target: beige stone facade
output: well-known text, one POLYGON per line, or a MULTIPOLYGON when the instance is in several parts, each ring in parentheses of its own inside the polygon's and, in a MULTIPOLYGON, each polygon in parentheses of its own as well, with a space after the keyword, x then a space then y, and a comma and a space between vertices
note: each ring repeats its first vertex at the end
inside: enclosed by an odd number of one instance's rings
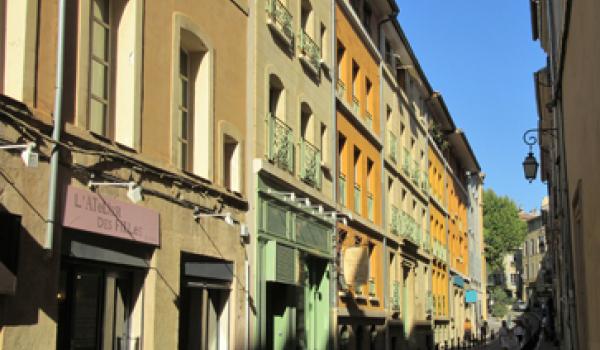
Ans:
POLYGON ((64 123, 59 149, 57 217, 53 236, 47 236, 49 169, 48 163, 54 141, 50 138, 55 95, 58 1, 1 1, 9 19, 26 18, 31 20, 7 25, 3 67, 4 93, 13 99, 1 99, 3 144, 35 142, 40 164, 36 168, 26 167, 20 159, 20 150, 2 153, 2 177, 2 209, 5 222, 16 222, 12 248, 19 251, 11 272, 16 278, 16 289, 0 297, 0 349, 42 349, 71 347, 173 349, 183 345, 218 344, 219 349, 244 347, 247 342, 247 250, 242 235, 247 207, 243 157, 246 131, 246 88, 243 84, 231 90, 229 81, 246 81, 246 66, 237 63, 246 56, 247 5, 242 1, 223 1, 209 7, 194 1, 67 1, 62 116, 64 123), (80 217, 82 221, 97 220, 97 227, 84 232, 63 221, 63 212, 82 203, 90 210, 80 217), (141 243, 135 236, 145 230, 156 231, 158 244, 141 243), (78 189, 82 202, 69 203, 65 196, 70 188, 78 189), (181 140, 186 138, 189 164, 183 164, 181 140), (129 191, 141 189, 142 197, 131 203, 129 191), (141 212, 157 224, 141 222, 134 212, 141 212), (126 238, 114 238, 118 231, 127 231, 126 238), (93 190, 88 185, 90 180, 102 184, 93 190), (125 183, 124 188, 103 183, 125 183))

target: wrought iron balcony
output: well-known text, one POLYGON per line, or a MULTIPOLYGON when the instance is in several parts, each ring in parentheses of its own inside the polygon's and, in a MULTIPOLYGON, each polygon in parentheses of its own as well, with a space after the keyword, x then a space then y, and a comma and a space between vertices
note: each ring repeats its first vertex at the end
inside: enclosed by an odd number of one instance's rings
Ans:
POLYGON ((367 127, 372 130, 373 124, 373 118, 372 114, 368 111, 365 111, 365 118, 367 127))
POLYGON ((353 94, 352 99, 352 107, 355 114, 358 114, 360 109, 360 104, 359 99, 355 96, 353 94))
POLYGON ((289 172, 294 173, 294 152, 293 133, 291 128, 284 122, 269 112, 267 119, 267 153, 268 159, 280 168, 289 172))
POLYGON ((313 187, 320 189, 321 187, 321 153, 319 149, 307 141, 302 139, 300 143, 300 175, 302 180, 313 187))
POLYGON ((433 296, 431 291, 428 291, 426 299, 426 313, 430 315, 432 314, 433 310, 433 296))
POLYGON ((359 184, 355 183, 354 186, 354 211, 359 214, 361 214, 361 188, 359 184))
POLYGON ((394 206, 391 206, 391 220, 390 229, 392 234, 399 235, 400 233, 401 227, 401 223, 400 212, 398 208, 394 206))
POLYGON ((404 148, 404 155, 402 168, 406 175, 409 175, 410 173, 411 156, 409 151, 407 150, 409 149, 404 148))
POLYGON ((398 147, 396 135, 391 131, 389 131, 388 136, 388 154, 392 162, 395 163, 397 162, 397 151, 398 147))
POLYGON ((345 95, 345 86, 344 82, 340 79, 338 79, 336 87, 337 98, 344 99, 345 95))
POLYGON ((394 281, 392 287, 392 288, 391 309, 396 312, 400 311, 400 282, 396 281, 394 281))
POLYGON ((368 282, 369 293, 369 297, 374 298, 376 298, 376 285, 375 280, 374 278, 370 278, 368 282))
POLYGON ((347 190, 346 183, 346 179, 345 175, 340 173, 338 182, 339 184, 339 191, 338 198, 341 205, 347 206, 346 196, 347 190))
POLYGON ((299 35, 299 49, 302 54, 306 57, 308 61, 317 74, 320 72, 321 50, 311 37, 302 29, 299 35))
POLYGON ((367 192, 367 200, 368 218, 370 221, 374 221, 374 205, 373 194, 369 192, 367 192))
POLYGON ((294 38, 294 33, 292 27, 292 15, 284 4, 279 0, 267 0, 266 10, 267 14, 267 18, 268 24, 272 26, 285 39, 290 43, 292 43, 294 38))
POLYGON ((426 193, 429 193, 429 183, 428 174, 425 170, 425 172, 423 172, 423 176, 421 180, 421 186, 422 190, 426 193))
POLYGON ((413 163, 413 165, 411 177, 414 183, 418 186, 419 186, 420 180, 420 170, 419 163, 416 159, 413 163))

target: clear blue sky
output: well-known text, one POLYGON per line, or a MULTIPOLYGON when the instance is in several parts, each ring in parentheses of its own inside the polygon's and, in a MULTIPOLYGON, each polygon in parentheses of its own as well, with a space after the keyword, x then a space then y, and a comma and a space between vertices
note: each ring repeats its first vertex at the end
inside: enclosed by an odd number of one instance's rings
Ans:
POLYGON ((485 0, 396 0, 400 9, 399 20, 434 90, 441 92, 457 126, 464 130, 486 176, 485 186, 502 195, 508 195, 525 209, 539 208, 542 198, 546 193, 546 186, 538 179, 531 185, 523 178, 522 162, 529 148, 521 141, 524 130, 537 127, 537 114, 533 81, 533 73, 545 65, 545 57, 538 43, 532 40, 529 7, 529 2, 522 0, 495 1, 485 0))

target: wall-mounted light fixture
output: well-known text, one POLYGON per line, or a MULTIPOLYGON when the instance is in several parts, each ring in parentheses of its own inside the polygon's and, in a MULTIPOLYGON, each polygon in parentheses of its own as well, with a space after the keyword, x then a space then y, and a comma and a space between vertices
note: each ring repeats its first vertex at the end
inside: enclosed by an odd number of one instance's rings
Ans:
POLYGON ((220 217, 224 219, 225 223, 226 223, 232 227, 235 223, 231 213, 228 212, 224 213, 203 213, 201 212, 199 207, 195 207, 194 209, 193 216, 194 220, 198 222, 201 218, 210 217, 220 217))
POLYGON ((531 133, 536 132, 539 134, 549 134, 555 136, 556 128, 541 128, 537 129, 530 129, 526 131, 523 135, 523 142, 529 146, 529 151, 523 162, 523 166, 525 178, 531 183, 536 178, 539 165, 534 155, 532 150, 533 146, 537 143, 539 144, 538 136, 534 135, 528 135, 531 133))
POLYGON ((127 182, 99 182, 89 181, 88 186, 91 190, 95 190, 98 187, 102 186, 121 187, 125 187, 128 189, 127 196, 133 203, 137 203, 143 200, 142 189, 140 185, 133 181, 127 182))
POLYGON ((38 153, 34 151, 36 144, 32 142, 29 143, 25 144, 4 145, 0 146, 0 149, 6 149, 4 150, 13 149, 23 149, 21 154, 21 158, 24 163, 27 167, 38 167, 38 161, 39 157, 38 153))

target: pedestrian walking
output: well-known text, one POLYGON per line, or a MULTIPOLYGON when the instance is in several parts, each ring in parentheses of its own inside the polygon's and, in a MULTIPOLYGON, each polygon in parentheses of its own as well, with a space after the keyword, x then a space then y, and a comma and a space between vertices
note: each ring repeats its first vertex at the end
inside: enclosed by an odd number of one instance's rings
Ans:
POLYGON ((523 345, 524 336, 525 334, 525 330, 520 320, 517 320, 516 322, 516 326, 514 327, 513 332, 517 339, 519 346, 523 345))
POLYGON ((506 320, 502 320, 502 325, 498 332, 499 339, 502 350, 513 350, 518 349, 518 345, 517 340, 514 335, 512 330, 508 328, 506 320))
POLYGON ((482 325, 480 330, 481 332, 481 339, 482 343, 485 343, 486 341, 487 335, 488 325, 487 321, 484 321, 482 325))

